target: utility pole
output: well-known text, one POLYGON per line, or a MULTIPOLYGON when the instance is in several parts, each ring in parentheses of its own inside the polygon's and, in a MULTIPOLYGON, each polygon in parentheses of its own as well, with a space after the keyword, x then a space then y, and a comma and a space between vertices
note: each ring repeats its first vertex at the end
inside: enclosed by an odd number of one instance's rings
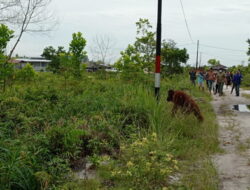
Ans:
POLYGON ((197 42, 197 51, 196 64, 196 70, 198 68, 198 64, 199 52, 199 39, 197 42))
POLYGON ((161 24, 162 18, 162 0, 158 0, 158 9, 157 26, 157 36, 156 49, 156 53, 155 70, 155 96, 158 101, 159 101, 160 91, 160 81, 161 63, 161 34, 162 28, 161 24))
POLYGON ((202 64, 201 65, 202 59, 202 52, 200 52, 200 59, 199 64, 199 68, 201 68, 202 64))

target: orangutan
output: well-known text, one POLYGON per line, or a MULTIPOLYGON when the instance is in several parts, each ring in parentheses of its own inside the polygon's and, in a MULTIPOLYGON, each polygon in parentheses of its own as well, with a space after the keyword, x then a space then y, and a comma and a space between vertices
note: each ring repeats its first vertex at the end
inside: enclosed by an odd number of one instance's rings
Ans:
POLYGON ((179 91, 169 90, 168 93, 167 101, 170 102, 172 101, 174 104, 172 111, 173 116, 178 111, 179 107, 183 113, 189 114, 193 113, 199 121, 203 121, 204 119, 202 115, 198 106, 192 98, 184 92, 183 91, 179 91))

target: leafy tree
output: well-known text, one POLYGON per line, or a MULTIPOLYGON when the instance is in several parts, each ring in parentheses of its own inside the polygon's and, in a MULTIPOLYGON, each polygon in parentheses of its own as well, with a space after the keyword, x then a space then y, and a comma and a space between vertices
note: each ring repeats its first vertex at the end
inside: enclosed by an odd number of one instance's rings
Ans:
POLYGON ((136 40, 133 45, 129 44, 126 50, 121 52, 121 58, 117 61, 116 66, 119 70, 130 71, 143 71, 143 69, 152 70, 154 64, 155 56, 155 50, 156 46, 155 33, 151 31, 152 27, 148 19, 140 19, 138 20, 140 21, 136 22, 137 30, 137 35, 136 40))
POLYGON ((165 64, 165 66, 163 66, 163 72, 168 75, 177 74, 179 74, 183 72, 183 68, 181 66, 182 62, 185 65, 189 58, 189 54, 188 56, 187 51, 184 47, 184 49, 180 49, 176 47, 176 43, 174 41, 170 40, 168 42, 164 40, 162 44, 162 57, 163 61, 165 64))
MULTIPOLYGON (((155 60, 156 40, 155 41, 156 36, 155 32, 152 32, 152 26, 148 19, 140 19, 136 22, 137 30, 137 35, 136 40, 133 45, 129 45, 126 50, 121 52, 121 57, 115 64, 116 68, 122 71, 142 71, 145 69, 149 71, 153 70, 155 60)), ((166 65, 163 69, 164 69, 165 73, 169 74, 173 74, 182 73, 183 69, 181 66, 182 63, 185 64, 189 58, 189 56, 186 49, 180 49, 176 47, 176 43, 173 41, 163 41, 162 48, 162 58, 166 65)))
POLYGON ((55 49, 51 46, 47 47, 43 50, 43 52, 41 56, 49 60, 52 60, 56 55, 56 49, 55 49))
POLYGON ((70 44, 69 52, 72 57, 71 56, 72 60, 73 72, 74 76, 79 77, 81 75, 80 68, 81 63, 83 59, 87 57, 87 53, 84 49, 86 45, 86 39, 83 37, 81 32, 77 32, 79 33, 73 33, 72 38, 73 36, 73 38, 70 44))
POLYGON ((51 46, 48 47, 47 47, 43 50, 43 54, 41 56, 49 60, 51 60, 51 62, 48 67, 48 70, 52 71, 54 73, 58 73, 60 70, 61 65, 60 60, 60 55, 62 54, 66 54, 66 50, 65 52, 64 47, 60 46, 59 46, 57 50, 51 46))
POLYGON ((14 37, 14 31, 10 30, 6 25, 0 24, 0 54, 4 54, 4 52, 6 48, 7 44, 11 39, 12 38, 14 37))
POLYGON ((118 70, 128 72, 137 72, 142 71, 142 63, 140 55, 137 51, 133 45, 128 45, 127 49, 121 52, 121 57, 115 64, 115 66, 118 70))
POLYGON ((220 61, 215 59, 210 59, 209 58, 208 63, 210 66, 215 66, 220 64, 220 61))
POLYGON ((14 71, 13 64, 12 65, 9 61, 8 63, 7 57, 4 54, 7 44, 14 36, 14 31, 10 30, 6 25, 1 24, 0 27, 0 82, 3 81, 3 89, 5 92, 6 84, 7 80, 12 76, 14 71))
POLYGON ((66 90, 67 86, 67 83, 68 79, 73 72, 72 61, 71 56, 67 53, 63 54, 61 54, 60 57, 60 61, 61 65, 60 70, 60 74, 63 76, 64 80, 64 86, 66 90))
POLYGON ((151 70, 153 66, 155 60, 155 56, 156 42, 156 33, 152 31, 152 26, 149 21, 148 19, 140 19, 138 20, 140 21, 136 22, 137 30, 137 35, 136 40, 134 44, 136 50, 140 53, 140 57, 142 62, 142 66, 144 70, 145 69, 151 70))
POLYGON ((14 74, 14 65, 12 63, 8 62, 7 57, 2 54, 0 54, 0 82, 4 83, 3 84, 3 91, 5 91, 7 83, 8 80, 12 79, 12 78, 14 74))

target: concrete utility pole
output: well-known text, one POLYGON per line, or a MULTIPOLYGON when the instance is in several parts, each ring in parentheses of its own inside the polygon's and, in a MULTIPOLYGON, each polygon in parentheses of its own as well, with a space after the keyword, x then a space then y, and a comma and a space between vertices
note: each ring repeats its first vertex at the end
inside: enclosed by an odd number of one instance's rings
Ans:
POLYGON ((159 101, 160 91, 160 81, 161 63, 161 32, 162 28, 161 24, 162 18, 162 0, 158 0, 158 10, 157 27, 157 36, 156 49, 156 53, 155 70, 155 96, 158 101, 159 101))
POLYGON ((199 52, 199 39, 197 42, 197 51, 196 64, 196 70, 198 68, 198 64, 199 52))
POLYGON ((200 52, 200 57, 199 64, 199 68, 201 68, 202 64, 202 52, 200 52))

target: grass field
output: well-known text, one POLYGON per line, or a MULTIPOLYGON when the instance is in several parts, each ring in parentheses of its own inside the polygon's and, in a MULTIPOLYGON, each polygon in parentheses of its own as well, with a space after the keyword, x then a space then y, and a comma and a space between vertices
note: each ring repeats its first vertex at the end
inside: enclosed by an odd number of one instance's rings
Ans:
POLYGON ((176 76, 171 79, 162 79, 161 98, 159 104, 154 100, 153 76, 133 74, 125 77, 119 74, 98 73, 86 74, 81 79, 68 79, 66 84, 61 76, 41 72, 34 81, 28 82, 17 81, 4 93, 0 93, 0 189, 18 189, 22 190, 49 189, 131 189, 195 189, 209 190, 218 189, 218 179, 216 171, 210 160, 210 156, 218 150, 218 128, 213 110, 209 102, 212 98, 207 94, 191 86, 188 80, 182 76, 176 76), (168 89, 175 89, 184 90, 196 99, 206 120, 200 124, 193 115, 186 116, 179 113, 175 118, 170 115, 172 104, 166 102, 166 93, 168 89), (92 162, 98 175, 97 179, 89 180, 76 180, 71 170, 78 167, 87 161, 92 162))

